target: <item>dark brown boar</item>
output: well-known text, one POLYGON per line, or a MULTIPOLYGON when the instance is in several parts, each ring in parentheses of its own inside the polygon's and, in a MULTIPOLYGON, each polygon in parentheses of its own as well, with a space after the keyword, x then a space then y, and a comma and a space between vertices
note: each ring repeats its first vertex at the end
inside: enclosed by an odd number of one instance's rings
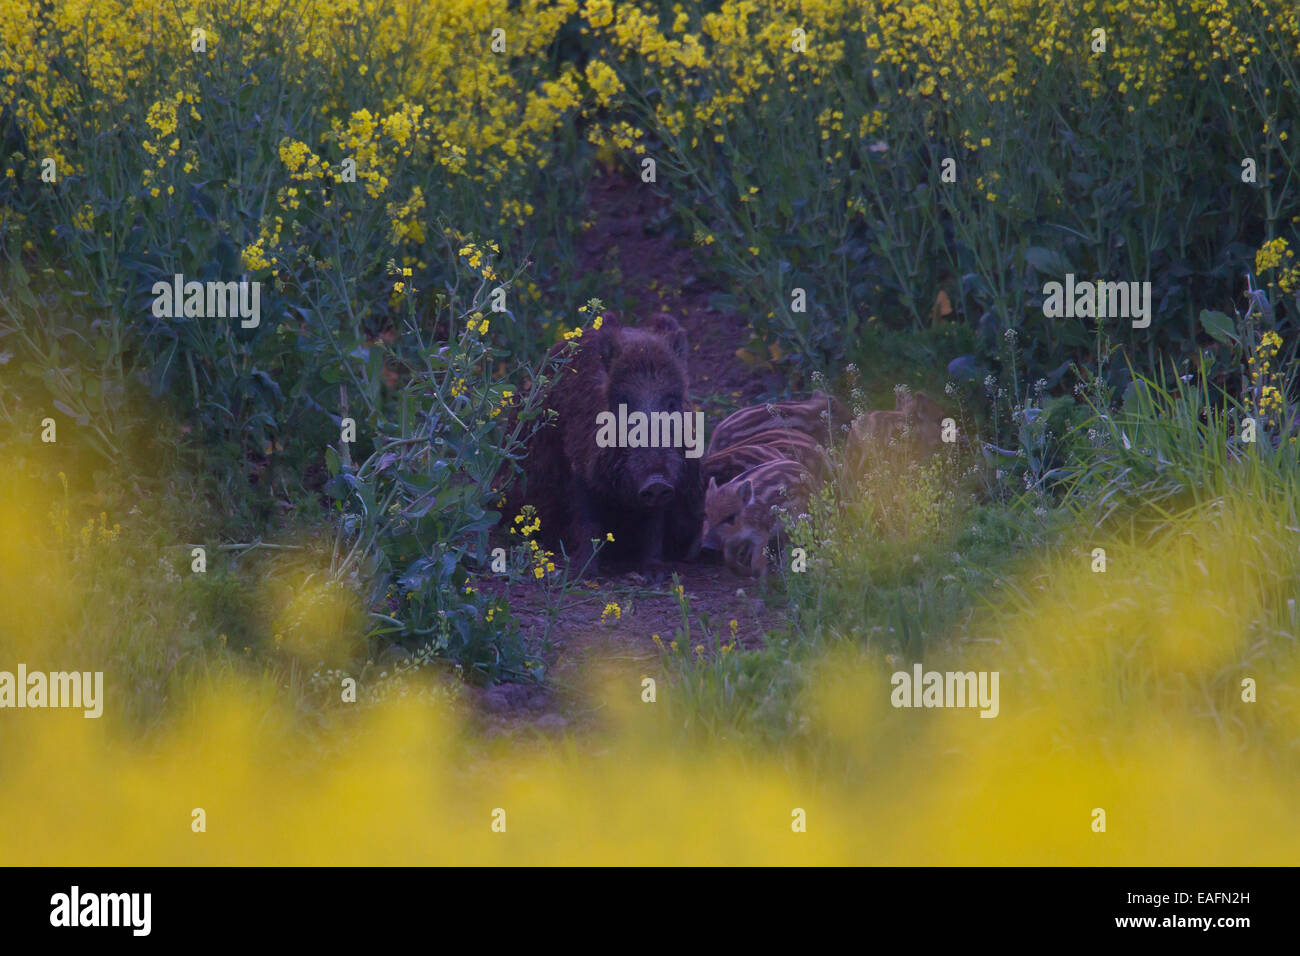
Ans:
POLYGON ((844 406, 837 399, 818 390, 805 400, 767 403, 746 407, 730 415, 715 427, 710 437, 708 453, 751 442, 757 434, 774 429, 784 428, 804 433, 823 445, 829 445, 832 437, 838 437, 840 426, 848 422, 849 416, 844 406))
MULTIPOLYGON (((626 404, 628 412, 680 412, 695 417, 687 408, 687 339, 681 327, 668 316, 659 316, 636 328, 624 327, 607 314, 600 329, 585 329, 574 356, 549 390, 544 406, 556 413, 552 423, 537 429, 527 441, 522 482, 515 482, 506 514, 515 514, 524 503, 533 505, 541 526, 536 538, 550 550, 566 552, 575 571, 592 570, 593 539, 601 541, 601 565, 627 564, 659 574, 665 559, 678 559, 697 549, 702 523, 702 492, 697 457, 687 457, 685 447, 600 447, 597 443, 598 415, 626 404)), ((704 436, 697 435, 697 456, 704 436)))

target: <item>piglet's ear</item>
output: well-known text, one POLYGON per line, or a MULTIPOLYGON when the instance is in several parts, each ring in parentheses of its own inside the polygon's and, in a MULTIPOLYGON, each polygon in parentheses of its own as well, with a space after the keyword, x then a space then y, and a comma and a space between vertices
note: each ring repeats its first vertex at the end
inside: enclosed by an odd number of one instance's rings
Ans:
POLYGON ((746 480, 740 486, 738 490, 741 500, 744 505, 748 505, 752 503, 754 499, 752 484, 751 480, 746 480))

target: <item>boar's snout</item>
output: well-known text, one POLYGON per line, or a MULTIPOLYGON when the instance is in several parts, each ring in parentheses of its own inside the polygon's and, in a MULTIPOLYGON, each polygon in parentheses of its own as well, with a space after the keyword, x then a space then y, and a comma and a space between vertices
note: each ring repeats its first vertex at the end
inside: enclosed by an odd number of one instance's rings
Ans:
POLYGON ((657 508, 667 504, 675 494, 675 487, 664 474, 653 474, 643 482, 638 492, 638 499, 645 508, 657 508))

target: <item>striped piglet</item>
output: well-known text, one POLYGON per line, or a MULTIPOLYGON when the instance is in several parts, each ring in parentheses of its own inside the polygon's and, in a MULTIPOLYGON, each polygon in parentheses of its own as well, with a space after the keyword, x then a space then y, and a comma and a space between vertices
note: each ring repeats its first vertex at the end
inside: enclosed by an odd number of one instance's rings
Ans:
POLYGON ((807 400, 775 402, 750 406, 734 412, 717 425, 710 436, 706 454, 753 442, 759 434, 775 430, 788 430, 810 436, 816 444, 829 445, 832 435, 837 435, 840 426, 850 419, 842 403, 823 392, 817 390, 807 400))
POLYGON ((781 459, 758 464, 720 485, 712 477, 706 489, 704 539, 705 546, 721 550, 726 564, 736 573, 764 578, 767 570, 766 549, 770 544, 779 548, 784 528, 778 508, 792 515, 805 511, 814 480, 808 469, 793 460, 781 459))

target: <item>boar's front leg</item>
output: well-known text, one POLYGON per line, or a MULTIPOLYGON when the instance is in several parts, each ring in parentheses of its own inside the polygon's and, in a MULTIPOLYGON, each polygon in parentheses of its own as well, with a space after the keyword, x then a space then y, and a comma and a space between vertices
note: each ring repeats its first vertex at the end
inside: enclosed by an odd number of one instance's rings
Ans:
POLYGON ((669 517, 667 508, 659 508, 650 512, 646 524, 646 530, 641 542, 640 555, 640 568, 654 583, 660 583, 666 577, 666 565, 664 561, 664 541, 669 517))
POLYGON ((573 509, 570 522, 564 537, 568 554, 571 576, 584 578, 594 576, 598 569, 593 541, 603 537, 593 497, 582 482, 572 482, 569 486, 569 500, 573 509))

